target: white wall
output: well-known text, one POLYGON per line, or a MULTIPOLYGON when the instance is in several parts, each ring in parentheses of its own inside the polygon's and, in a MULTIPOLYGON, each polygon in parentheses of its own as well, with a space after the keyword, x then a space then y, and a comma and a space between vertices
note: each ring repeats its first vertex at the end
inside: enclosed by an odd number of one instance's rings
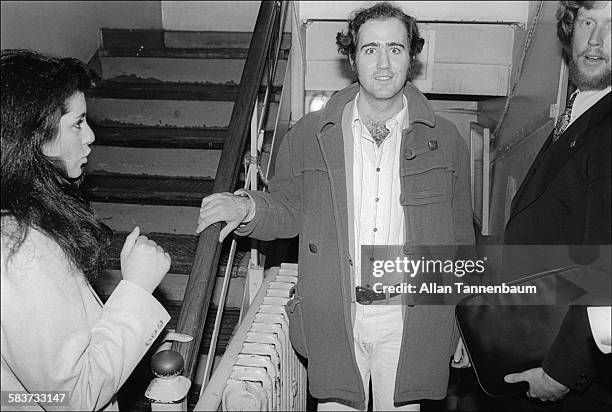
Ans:
MULTIPOLYGON (((526 23, 528 18, 529 1, 394 1, 393 3, 403 8, 405 12, 409 13, 421 21, 462 21, 495 22, 513 22, 526 23)), ((364 7, 369 7, 378 1, 299 1, 299 19, 336 19, 345 20, 354 9, 364 7)))
POLYGON ((1 31, 0 44, 2 48, 28 48, 43 52, 61 56, 75 57, 85 61, 89 60, 99 46, 99 29, 103 27, 110 28, 161 29, 161 1, 2 1, 0 3, 1 9, 1 31))
MULTIPOLYGON (((167 30, 253 31, 261 0, 243 0, 241 1, 161 1, 163 28, 167 30)), ((457 21, 516 22, 523 23, 527 22, 529 2, 525 1, 396 1, 395 4, 399 5, 420 20, 457 21)), ((376 1, 296 1, 298 10, 297 15, 300 20, 309 19, 332 19, 345 20, 353 9, 372 5, 376 1)))
POLYGON ((161 1, 162 19, 162 25, 165 30, 196 30, 219 31, 253 31, 260 4, 260 0, 245 0, 241 1, 161 1))

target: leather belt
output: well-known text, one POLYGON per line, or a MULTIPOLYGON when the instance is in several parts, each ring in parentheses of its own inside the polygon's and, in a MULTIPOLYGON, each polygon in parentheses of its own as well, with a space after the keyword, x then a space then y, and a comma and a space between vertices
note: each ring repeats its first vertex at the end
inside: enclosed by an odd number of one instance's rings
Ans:
MULTIPOLYGON (((375 301, 385 300, 387 296, 386 293, 379 293, 375 292, 371 289, 362 286, 358 286, 355 288, 356 296, 356 302, 364 305, 368 305, 375 301)), ((401 294, 398 292, 396 293, 390 293, 389 296, 390 298, 401 294)))

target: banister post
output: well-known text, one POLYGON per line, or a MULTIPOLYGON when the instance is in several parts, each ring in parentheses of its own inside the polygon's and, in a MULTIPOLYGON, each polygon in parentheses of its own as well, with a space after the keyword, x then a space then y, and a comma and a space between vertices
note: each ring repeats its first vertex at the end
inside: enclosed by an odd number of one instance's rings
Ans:
POLYGON ((183 407, 183 402, 188 394, 191 385, 191 381, 182 375, 185 363, 183 357, 177 352, 173 350, 163 350, 154 354, 151 360, 151 370, 156 377, 151 381, 145 393, 145 397, 150 401, 152 412, 161 411, 182 411, 183 407))

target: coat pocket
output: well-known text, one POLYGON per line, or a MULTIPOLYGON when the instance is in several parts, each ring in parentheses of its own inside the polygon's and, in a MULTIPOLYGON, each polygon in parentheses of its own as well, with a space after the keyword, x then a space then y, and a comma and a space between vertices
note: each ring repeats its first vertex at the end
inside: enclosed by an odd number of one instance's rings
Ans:
POLYGON ((426 205, 436 203, 445 203, 449 202, 449 194, 442 191, 436 190, 432 190, 428 191, 423 191, 415 193, 402 193, 400 196, 400 203, 405 206, 426 205))
POLYGON ((449 193, 442 190, 429 190, 409 193, 402 193, 400 196, 400 202, 405 212, 405 218, 407 223, 408 233, 407 239, 411 239, 411 243, 418 245, 436 245, 447 244, 453 240, 453 225, 451 203, 451 198, 449 193))
POLYGON ((302 307, 302 299, 297 294, 285 304, 285 308, 289 321, 289 334, 290 340, 296 352, 302 356, 308 359, 308 351, 306 341, 306 336, 304 330, 302 307))
POLYGON ((457 177, 450 154, 442 149, 421 154, 413 159, 402 162, 400 173, 401 185, 400 201, 405 213, 406 231, 406 238, 412 245, 435 245, 448 244, 454 241, 454 234, 452 210, 454 187, 457 177))

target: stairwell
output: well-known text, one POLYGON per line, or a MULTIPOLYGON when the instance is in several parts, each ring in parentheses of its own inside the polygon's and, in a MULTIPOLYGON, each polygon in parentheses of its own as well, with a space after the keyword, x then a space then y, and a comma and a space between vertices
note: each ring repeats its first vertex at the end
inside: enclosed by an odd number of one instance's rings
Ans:
MULTIPOLYGON (((89 65, 100 75, 95 87, 87 95, 88 119, 97 138, 87 168, 87 176, 83 186, 95 211, 114 231, 108 267, 104 277, 94 286, 103 299, 107 298, 121 278, 119 255, 125 236, 137 225, 144 234, 162 246, 172 257, 171 269, 154 294, 173 316, 167 328, 175 327, 191 269, 198 240, 195 230, 201 198, 212 192, 218 163, 220 158, 251 37, 248 32, 213 32, 101 29, 101 48, 89 65)), ((243 239, 239 244, 233 267, 216 355, 222 355, 237 323, 248 264, 250 243, 243 239)), ((153 376, 149 370, 150 353, 142 362, 119 394, 122 410, 150 410, 143 397, 144 391, 153 376)), ((290 40, 282 38, 280 59, 273 84, 272 101, 266 121, 263 151, 269 151, 279 109, 279 100, 286 67, 290 40)), ((200 349, 200 356, 205 356, 209 349, 221 282, 227 263, 229 243, 226 239, 220 261, 217 279, 200 349)))

